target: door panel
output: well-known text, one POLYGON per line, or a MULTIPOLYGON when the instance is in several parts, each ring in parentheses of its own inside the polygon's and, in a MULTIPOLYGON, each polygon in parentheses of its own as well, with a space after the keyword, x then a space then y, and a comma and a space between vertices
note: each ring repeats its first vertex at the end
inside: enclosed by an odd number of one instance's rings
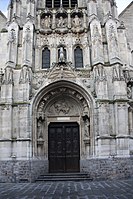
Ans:
POLYGON ((79 172, 80 164, 80 154, 79 135, 79 127, 77 123, 51 123, 49 126, 49 132, 48 136, 49 144, 49 169, 50 172, 79 172))

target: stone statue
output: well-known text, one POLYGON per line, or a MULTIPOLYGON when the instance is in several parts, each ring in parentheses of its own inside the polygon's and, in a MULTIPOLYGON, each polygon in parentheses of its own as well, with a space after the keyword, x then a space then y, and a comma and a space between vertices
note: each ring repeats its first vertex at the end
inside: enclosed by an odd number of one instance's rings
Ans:
POLYGON ((132 97, 132 85, 130 83, 127 88, 127 96, 130 100, 132 97))
POLYGON ((80 28, 81 26, 81 21, 79 17, 77 16, 79 15, 75 15, 75 17, 72 22, 73 22, 73 26, 76 28, 80 28))
POLYGON ((65 28, 66 26, 66 21, 61 15, 60 18, 59 17, 57 27, 60 28, 65 28))
POLYGON ((43 28, 47 28, 46 29, 50 28, 51 22, 50 16, 48 17, 49 16, 45 16, 45 18, 43 18, 41 23, 43 28))
POLYGON ((59 54, 59 60, 60 64, 61 62, 65 62, 65 61, 64 48, 62 47, 60 47, 59 54))
POLYGON ((89 118, 86 118, 86 120, 84 120, 84 137, 85 137, 89 138, 90 134, 90 123, 89 118))
POLYGON ((42 120, 40 118, 37 123, 37 135, 38 139, 43 138, 42 129, 42 120))

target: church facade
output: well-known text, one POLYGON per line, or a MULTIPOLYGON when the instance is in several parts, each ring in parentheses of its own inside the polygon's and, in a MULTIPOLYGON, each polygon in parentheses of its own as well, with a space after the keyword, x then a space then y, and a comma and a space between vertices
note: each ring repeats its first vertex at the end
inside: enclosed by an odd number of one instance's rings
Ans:
POLYGON ((87 173, 93 179, 100 179, 129 177, 133 176, 133 98, 132 94, 133 78, 133 60, 131 50, 127 40, 125 25, 120 21, 118 17, 116 4, 114 0, 26 0, 12 0, 8 7, 8 16, 6 26, 1 30, 0 37, 0 66, 1 70, 0 75, 0 171, 0 182, 8 182, 35 181, 40 174, 53 173, 78 173, 82 172, 87 173))

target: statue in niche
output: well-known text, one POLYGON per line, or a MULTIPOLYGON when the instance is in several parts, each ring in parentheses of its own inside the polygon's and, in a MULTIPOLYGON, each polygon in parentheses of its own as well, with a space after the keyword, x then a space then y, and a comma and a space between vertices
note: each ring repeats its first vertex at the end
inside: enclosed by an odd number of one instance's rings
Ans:
POLYGON ((43 137, 42 128, 42 124, 43 124, 41 119, 39 119, 37 123, 37 135, 38 139, 42 139, 43 137))
POLYGON ((60 47, 59 52, 59 63, 61 63, 65 62, 65 61, 64 48, 62 47, 60 47))
POLYGON ((41 24, 43 28, 49 29, 51 25, 51 21, 50 16, 44 16, 46 17, 42 19, 41 24))
POLYGON ((130 83, 127 87, 127 96, 130 100, 132 97, 132 85, 130 83))
POLYGON ((66 26, 66 21, 61 15, 60 18, 58 20, 57 27, 60 28, 65 28, 66 26))
POLYGON ((83 119, 84 121, 84 136, 85 138, 89 138, 90 136, 90 120, 88 116, 85 117, 85 115, 83 119))
POLYGON ((81 19, 77 16, 79 15, 75 15, 75 16, 72 22, 73 22, 73 26, 76 28, 80 28, 81 26, 81 19))

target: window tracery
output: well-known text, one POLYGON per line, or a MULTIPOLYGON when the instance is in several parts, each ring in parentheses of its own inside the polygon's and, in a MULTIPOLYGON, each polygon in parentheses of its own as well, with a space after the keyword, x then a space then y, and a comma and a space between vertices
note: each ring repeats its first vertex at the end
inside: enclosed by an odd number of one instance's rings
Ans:
POLYGON ((70 7, 74 7, 78 4, 77 0, 53 0, 49 1, 51 0, 46 0, 46 7, 49 8, 56 8, 65 7, 63 8, 70 7))
POLYGON ((42 69, 45 69, 50 68, 50 50, 46 47, 45 47, 42 52, 42 69))
POLYGON ((75 64, 75 68, 83 68, 83 52, 81 48, 79 47, 81 46, 77 46, 74 51, 74 58, 75 64))

